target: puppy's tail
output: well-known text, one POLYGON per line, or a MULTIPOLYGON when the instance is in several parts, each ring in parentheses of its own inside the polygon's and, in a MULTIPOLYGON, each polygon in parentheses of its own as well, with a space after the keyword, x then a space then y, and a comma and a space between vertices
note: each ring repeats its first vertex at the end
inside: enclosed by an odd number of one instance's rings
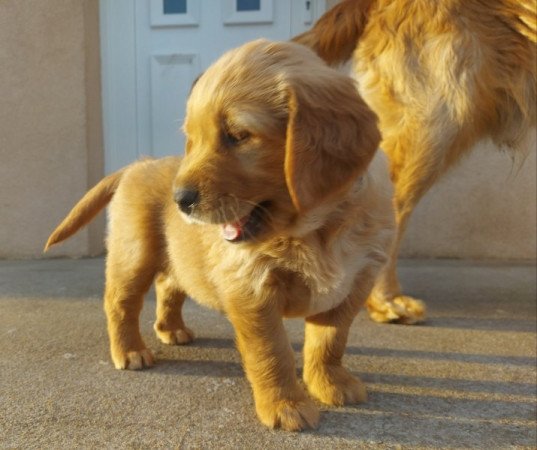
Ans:
POLYGON ((350 59, 364 30, 369 16, 369 12, 372 5, 376 0, 344 0, 332 8, 321 17, 310 30, 293 38, 293 41, 309 47, 330 65, 334 65, 345 62, 350 59))
POLYGON ((111 200, 118 186, 124 171, 122 169, 107 176, 84 195, 52 233, 48 239, 44 249, 45 252, 52 246, 68 238, 74 234, 81 228, 90 222, 111 200))

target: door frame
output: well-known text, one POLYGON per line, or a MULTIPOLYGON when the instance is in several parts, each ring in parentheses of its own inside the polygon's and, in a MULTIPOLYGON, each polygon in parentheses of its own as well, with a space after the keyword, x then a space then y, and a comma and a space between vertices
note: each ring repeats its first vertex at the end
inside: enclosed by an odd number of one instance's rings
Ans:
MULTIPOLYGON (((104 157, 105 173, 109 173, 139 158, 142 154, 138 134, 137 75, 136 38, 136 9, 135 2, 148 0, 99 0, 100 18, 101 62, 104 157)), ((296 35, 302 24, 316 21, 327 10, 327 0, 291 0, 291 34, 296 35), (304 7, 305 2, 310 4, 308 12, 304 7)))

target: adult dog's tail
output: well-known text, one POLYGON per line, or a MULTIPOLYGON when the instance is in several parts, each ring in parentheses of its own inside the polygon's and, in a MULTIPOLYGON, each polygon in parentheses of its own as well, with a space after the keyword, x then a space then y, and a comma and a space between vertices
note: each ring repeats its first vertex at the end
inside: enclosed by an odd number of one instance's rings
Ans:
POLYGON ((350 59, 364 30, 368 19, 370 7, 377 0, 344 0, 325 13, 315 24, 310 30, 293 38, 292 40, 308 47, 314 51, 324 60, 331 65, 342 63, 350 59))
POLYGON ((81 228, 90 222, 111 200, 118 186, 124 171, 123 169, 104 177, 99 183, 86 193, 51 234, 45 246, 44 251, 47 251, 51 246, 64 240, 76 233, 81 228))
MULTIPOLYGON (((370 9, 378 0, 343 0, 328 11, 319 19, 311 29, 291 39, 310 48, 329 64, 333 65, 344 62, 350 59, 368 21, 370 9)), ((512 28, 532 42, 537 42, 537 17, 535 0, 497 0, 486 5, 487 8, 497 9, 502 17, 512 28)))

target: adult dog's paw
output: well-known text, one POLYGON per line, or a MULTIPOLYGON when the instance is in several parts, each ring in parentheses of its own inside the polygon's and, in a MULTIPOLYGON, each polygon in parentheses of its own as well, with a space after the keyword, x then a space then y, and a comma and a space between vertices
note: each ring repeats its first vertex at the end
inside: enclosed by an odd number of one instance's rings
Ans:
POLYGON ((389 299, 371 295, 366 303, 371 319, 377 322, 384 323, 417 324, 425 320, 426 307, 423 301, 407 296, 402 295, 389 299))
POLYGON ((112 351, 112 358, 115 368, 121 370, 127 369, 132 370, 139 370, 144 368, 153 366, 155 361, 154 357, 152 353, 149 349, 146 348, 138 351, 121 352, 119 351, 112 351))
POLYGON ((263 424, 271 428, 280 428, 289 431, 298 431, 306 429, 316 429, 319 421, 319 411, 317 407, 311 399, 304 396, 304 398, 297 400, 280 400, 273 403, 267 402, 261 405, 256 406, 258 417, 263 424))
POLYGON ((304 376, 304 380, 311 395, 320 401, 328 405, 341 406, 345 404, 351 404, 367 401, 367 395, 364 383, 358 378, 350 374, 348 370, 340 366, 328 366, 317 366, 315 370, 309 370, 305 369, 304 376))
POLYGON ((157 336, 159 340, 165 344, 172 345, 184 345, 189 343, 193 341, 194 337, 193 331, 186 327, 173 330, 160 330, 156 324, 154 328, 157 336))

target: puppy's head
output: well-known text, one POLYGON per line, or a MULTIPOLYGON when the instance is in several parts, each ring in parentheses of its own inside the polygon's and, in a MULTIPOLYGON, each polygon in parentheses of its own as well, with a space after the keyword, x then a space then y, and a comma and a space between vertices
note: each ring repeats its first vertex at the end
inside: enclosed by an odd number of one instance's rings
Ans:
POLYGON ((174 183, 175 199, 187 219, 196 222, 221 224, 224 239, 234 242, 263 239, 273 233, 284 233, 302 214, 343 194, 366 168, 372 158, 380 139, 375 116, 359 96, 352 80, 328 67, 311 51, 297 44, 258 40, 226 53, 197 80, 188 101, 184 130, 187 137, 186 154, 174 183))

